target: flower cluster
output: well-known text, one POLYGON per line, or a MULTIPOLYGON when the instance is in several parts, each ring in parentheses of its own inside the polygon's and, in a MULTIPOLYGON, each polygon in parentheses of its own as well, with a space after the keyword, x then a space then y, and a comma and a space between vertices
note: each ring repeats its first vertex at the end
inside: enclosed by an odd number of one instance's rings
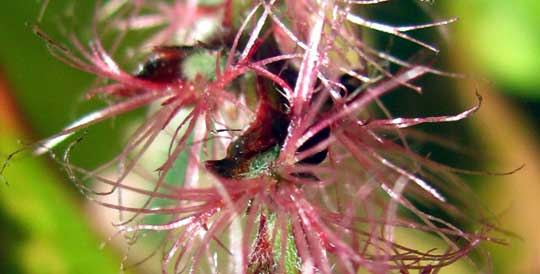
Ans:
POLYGON ((361 269, 373 273, 408 273, 413 270, 428 274, 461 258, 486 238, 487 228, 471 233, 459 227, 453 220, 471 218, 468 207, 473 203, 461 196, 467 189, 451 172, 456 170, 434 162, 410 149, 407 128, 420 124, 458 121, 475 113, 479 105, 454 116, 394 118, 378 99, 402 86, 421 91, 412 81, 426 74, 447 74, 426 65, 411 63, 380 50, 362 37, 365 30, 375 30, 433 51, 438 49, 409 35, 409 31, 445 25, 455 20, 407 26, 395 26, 373 21, 361 15, 362 8, 388 1, 380 0, 310 0, 214 1, 180 0, 172 2, 111 0, 97 9, 94 21, 94 38, 87 46, 72 34, 69 47, 56 42, 37 28, 38 34, 46 39, 52 53, 70 65, 106 80, 88 92, 88 99, 97 96, 107 99, 111 104, 76 121, 58 134, 42 142, 36 153, 49 151, 78 131, 94 124, 139 108, 149 108, 149 115, 131 134, 129 140, 119 155, 96 170, 87 170, 69 163, 70 145, 63 163, 81 190, 97 203, 119 211, 118 234, 137 235, 149 231, 166 231, 162 263, 162 273, 358 273, 361 269), (131 48, 147 55, 135 73, 122 69, 112 52, 126 34, 149 30, 153 34, 131 48), (437 250, 420 250, 399 240, 398 231, 420 231, 438 237, 447 246, 437 250), (105 21, 107 30, 120 33, 109 50, 102 43, 100 27, 105 21), (442 211, 449 217, 443 220, 420 208, 442 211), (80 183, 88 179, 95 181, 93 187, 80 183), (389 63, 401 69, 391 71, 389 63))

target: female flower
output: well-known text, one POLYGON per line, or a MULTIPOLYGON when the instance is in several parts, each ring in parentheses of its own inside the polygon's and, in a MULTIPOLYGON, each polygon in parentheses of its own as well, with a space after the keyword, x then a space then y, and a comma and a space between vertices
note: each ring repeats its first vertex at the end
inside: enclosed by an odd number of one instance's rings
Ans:
POLYGON ((70 145, 64 157, 68 172, 89 197, 102 205, 120 211, 119 233, 136 235, 144 231, 167 231, 162 273, 356 273, 361 269, 374 273, 406 273, 413 268, 427 273, 456 261, 486 238, 486 231, 466 232, 448 219, 437 218, 421 210, 419 205, 435 208, 457 218, 473 218, 448 200, 458 200, 455 189, 467 189, 449 173, 451 169, 416 154, 409 148, 407 136, 401 129, 424 123, 448 122, 464 119, 476 111, 478 106, 452 116, 412 118, 392 118, 377 98, 403 86, 420 91, 411 81, 427 73, 445 74, 428 66, 409 63, 379 50, 360 38, 359 32, 365 29, 380 31, 436 51, 435 47, 407 35, 408 31, 448 24, 454 20, 411 26, 393 26, 368 20, 353 11, 381 1, 254 1, 248 4, 241 1, 227 1, 215 4, 181 1, 159 4, 136 1, 131 4, 112 1, 98 11, 97 20, 104 19, 124 34, 143 28, 161 26, 157 33, 142 43, 151 46, 152 52, 136 73, 123 71, 101 44, 95 22, 95 38, 87 49, 75 38, 70 38, 77 54, 37 31, 49 42, 52 52, 67 63, 108 80, 107 84, 91 90, 88 97, 99 95, 111 99, 112 104, 77 121, 55 136, 43 142, 37 153, 49 150, 78 130, 134 109, 152 105, 155 110, 134 132, 122 152, 114 159, 96 170, 89 171, 69 163, 70 145), (395 235, 396 229, 422 231, 438 236, 448 245, 442 252, 418 250, 400 243, 395 235), (167 151, 156 169, 145 157, 157 147, 162 136, 168 138, 167 151), (80 183, 89 178, 110 188, 99 193, 80 183), (200 29, 201 22, 209 18, 219 18, 220 23, 200 29), (132 195, 145 198, 134 205, 125 200, 132 195), (387 68, 386 62, 397 64, 402 68, 394 73, 387 68), (102 172, 115 165, 118 171, 111 177, 102 172), (145 184, 128 178, 132 173, 144 178, 145 184), (104 201, 101 196, 117 195, 117 202, 104 201), (147 217, 156 215, 168 217, 155 222, 147 217), (386 116, 373 114, 376 104, 386 116), (397 214, 402 209, 409 214, 397 214))

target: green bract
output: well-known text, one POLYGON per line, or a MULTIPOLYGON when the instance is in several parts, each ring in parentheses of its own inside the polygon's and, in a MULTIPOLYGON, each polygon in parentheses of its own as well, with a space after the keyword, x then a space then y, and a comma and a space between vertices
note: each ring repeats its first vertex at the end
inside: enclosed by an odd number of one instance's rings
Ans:
MULTIPOLYGON (((191 55, 186 57, 182 64, 182 70, 186 79, 189 81, 194 81, 197 77, 199 75, 205 79, 213 82, 216 78, 216 65, 217 51, 200 49, 202 50, 197 50, 191 55)), ((225 59, 221 57, 220 64, 222 70, 225 66, 225 59)))

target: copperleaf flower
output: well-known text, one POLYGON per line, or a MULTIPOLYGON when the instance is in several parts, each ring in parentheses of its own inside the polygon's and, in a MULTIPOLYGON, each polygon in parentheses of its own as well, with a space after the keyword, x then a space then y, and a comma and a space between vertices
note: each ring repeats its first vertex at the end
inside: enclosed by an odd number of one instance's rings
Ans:
POLYGON ((372 273, 408 273, 410 269, 428 273, 452 263, 466 255, 482 241, 487 240, 488 225, 477 231, 468 231, 453 223, 453 218, 479 221, 471 211, 476 205, 460 195, 469 190, 451 171, 457 171, 415 153, 408 145, 409 138, 403 129, 420 124, 458 121, 474 114, 480 104, 455 115, 432 117, 392 117, 378 99, 402 86, 421 91, 412 81, 426 74, 451 75, 426 65, 408 62, 379 49, 362 38, 360 32, 370 29, 403 39, 436 53, 437 48, 410 35, 410 31, 446 25, 455 19, 408 26, 395 26, 370 20, 355 11, 384 1, 228 1, 213 3, 181 0, 171 3, 137 1, 111 1, 98 9, 94 25, 95 38, 86 47, 74 35, 69 38, 72 50, 37 30, 47 41, 52 53, 74 67, 94 74, 107 81, 89 92, 89 99, 98 95, 113 101, 109 106, 81 118, 56 135, 42 142, 36 153, 45 153, 74 133, 91 125, 138 108, 150 107, 149 117, 133 132, 121 154, 95 171, 72 165, 65 156, 63 164, 76 183, 94 202, 118 211, 120 218, 116 225, 119 234, 134 235, 150 231, 167 231, 161 272, 169 273, 357 273, 362 269, 372 273), (150 28, 156 32, 141 44, 142 49, 152 49, 135 72, 125 71, 100 42, 98 22, 107 22, 122 35, 150 28), (447 245, 445 250, 420 250, 397 240, 395 230, 413 230, 437 236, 447 245), (446 219, 433 216, 420 208, 432 207, 448 214, 446 219), (105 191, 82 184, 88 178, 105 191), (157 150, 163 152, 149 163, 148 156, 157 150), (389 70, 388 62, 400 66, 398 71, 389 70), (150 222, 148 216, 165 217, 150 222), (385 115, 376 115, 377 105, 385 115), (139 198, 133 203, 128 201, 133 195, 139 198), (105 171, 117 167, 114 175, 105 171), (119 197, 112 203, 108 196, 119 197))

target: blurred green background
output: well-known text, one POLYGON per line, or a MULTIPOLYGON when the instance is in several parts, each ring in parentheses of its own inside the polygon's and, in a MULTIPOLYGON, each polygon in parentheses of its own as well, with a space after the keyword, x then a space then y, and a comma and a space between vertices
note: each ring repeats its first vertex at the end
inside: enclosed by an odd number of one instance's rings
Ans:
MULTIPOLYGON (((430 18, 428 13, 418 11, 418 7, 437 10, 437 16, 459 17, 459 21, 447 27, 447 43, 438 43, 441 50, 440 67, 473 76, 462 80, 427 77, 424 96, 408 95, 389 100, 389 104, 395 108, 411 100, 400 112, 414 111, 421 114, 434 108, 451 112, 472 105, 477 91, 485 98, 483 108, 472 118, 458 126, 446 129, 448 134, 473 149, 478 160, 460 166, 473 169, 496 170, 509 170, 526 163, 526 167, 514 175, 499 177, 478 177, 470 178, 481 199, 492 212, 499 217, 498 224, 518 236, 508 238, 510 246, 502 246, 488 243, 485 247, 493 257, 494 273, 540 273, 540 141, 540 15, 540 2, 533 0, 515 2, 502 0, 450 1, 402 1, 402 6, 379 13, 379 17, 397 18, 406 22, 424 22, 430 18)), ((12 274, 25 273, 118 273, 123 252, 107 248, 100 250, 99 245, 106 236, 100 234, 87 209, 87 201, 76 190, 59 167, 45 157, 33 157, 27 153, 22 153, 10 161, 0 184, 0 273, 12 274)), ((39 1, 4 1, 0 14, 0 154, 2 161, 12 152, 31 142, 51 135, 82 114, 104 104, 98 101, 83 102, 81 94, 92 84, 93 77, 71 68, 51 56, 47 51, 43 42, 31 30, 40 8, 39 1)), ((108 148, 120 145, 119 123, 104 123, 88 133, 87 142, 92 146, 81 146, 74 161, 87 166, 94 166, 115 153, 108 148)), ((90 17, 94 9, 92 1, 80 1, 76 14, 81 22, 90 17)), ((46 11, 49 18, 64 14, 66 1, 59 0, 46 11)), ((57 25, 61 21, 49 20, 41 26, 52 34, 67 26, 57 25)), ((475 273, 464 264, 447 273, 475 273)), ((443 154, 442 161, 460 164, 459 160, 445 159, 443 154)))

